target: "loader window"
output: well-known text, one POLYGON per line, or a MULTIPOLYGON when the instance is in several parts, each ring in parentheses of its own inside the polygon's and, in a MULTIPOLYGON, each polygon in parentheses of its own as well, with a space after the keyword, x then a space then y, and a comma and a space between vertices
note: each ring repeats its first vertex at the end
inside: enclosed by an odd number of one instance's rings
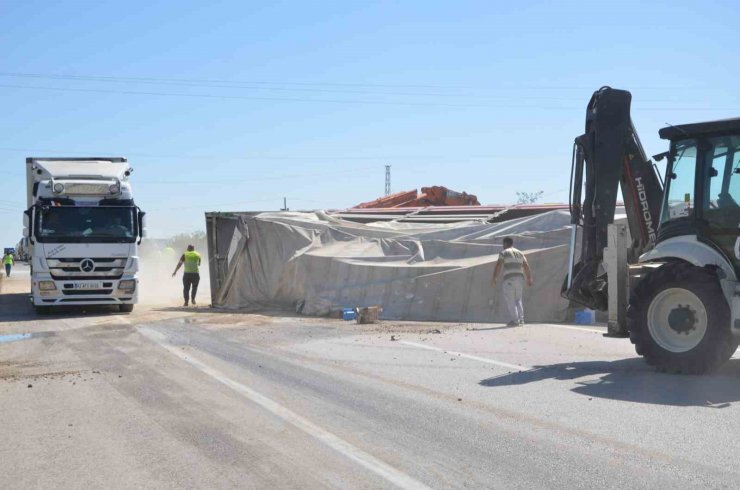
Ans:
POLYGON ((705 185, 704 216, 707 220, 722 227, 737 228, 740 215, 740 172, 740 149, 740 136, 713 137, 706 141, 705 170, 707 177, 705 185))
POLYGON ((675 142, 672 161, 666 180, 667 189, 662 218, 663 222, 674 219, 688 217, 692 215, 694 207, 694 188, 697 152, 696 141, 692 140, 675 142))
POLYGON ((711 167, 707 169, 710 181, 709 185, 710 189, 708 196, 708 209, 714 209, 730 207, 737 207, 740 200, 740 174, 736 173, 740 164, 740 135, 708 139, 707 157, 706 161, 711 163, 711 167))

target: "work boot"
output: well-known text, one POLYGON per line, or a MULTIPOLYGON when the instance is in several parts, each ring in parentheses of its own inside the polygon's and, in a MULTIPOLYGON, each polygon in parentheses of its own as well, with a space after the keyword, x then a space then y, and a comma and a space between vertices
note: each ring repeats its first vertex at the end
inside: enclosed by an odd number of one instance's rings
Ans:
POLYGON ((519 322, 519 326, 524 326, 525 322, 523 318, 520 318, 518 324, 519 322))
POLYGON ((197 306, 197 304, 194 298, 193 300, 192 298, 191 303, 193 306, 197 306))
POLYGON ((515 327, 519 325, 519 323, 514 321, 511 321, 506 324, 507 327, 515 327))
POLYGON ((188 307, 188 301, 185 301, 183 305, 183 307, 188 307))

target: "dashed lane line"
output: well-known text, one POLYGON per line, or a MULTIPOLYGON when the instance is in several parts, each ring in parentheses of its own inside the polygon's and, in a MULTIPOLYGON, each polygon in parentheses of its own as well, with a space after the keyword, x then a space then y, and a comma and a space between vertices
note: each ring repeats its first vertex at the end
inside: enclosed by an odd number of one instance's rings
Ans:
POLYGON ((585 332, 593 332, 602 334, 607 333, 607 329, 598 329, 585 327, 581 327, 566 325, 552 324, 540 325, 545 328, 556 328, 573 330, 585 332))
POLYGON ((418 348, 435 351, 458 356, 462 358, 469 359, 510 369, 521 371, 526 371, 533 368, 522 365, 517 365, 482 357, 444 349, 414 342, 405 341, 401 341, 398 343, 418 348))

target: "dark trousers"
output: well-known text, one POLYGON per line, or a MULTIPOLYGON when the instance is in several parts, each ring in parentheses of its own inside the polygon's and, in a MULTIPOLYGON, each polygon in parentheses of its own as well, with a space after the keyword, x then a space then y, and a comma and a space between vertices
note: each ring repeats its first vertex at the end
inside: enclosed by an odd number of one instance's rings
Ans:
POLYGON ((6 277, 9 277, 11 273, 11 264, 5 264, 6 277))
POLYGON ((189 273, 187 272, 183 274, 183 296, 186 303, 187 303, 189 298, 189 293, 193 303, 196 297, 198 286, 200 281, 200 277, 199 273, 189 273))

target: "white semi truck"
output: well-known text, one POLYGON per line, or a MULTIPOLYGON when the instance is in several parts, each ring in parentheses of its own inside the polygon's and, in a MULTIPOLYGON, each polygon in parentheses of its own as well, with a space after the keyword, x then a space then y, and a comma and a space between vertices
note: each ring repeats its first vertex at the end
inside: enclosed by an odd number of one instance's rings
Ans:
POLYGON ((131 312, 137 299, 139 285, 137 275, 139 267, 138 246, 145 235, 144 213, 135 205, 129 180, 133 169, 124 157, 64 158, 40 158, 28 157, 26 161, 27 189, 27 209, 24 214, 24 238, 28 245, 29 263, 31 267, 31 302, 39 314, 48 313, 53 307, 77 305, 116 305, 121 312, 131 312))

